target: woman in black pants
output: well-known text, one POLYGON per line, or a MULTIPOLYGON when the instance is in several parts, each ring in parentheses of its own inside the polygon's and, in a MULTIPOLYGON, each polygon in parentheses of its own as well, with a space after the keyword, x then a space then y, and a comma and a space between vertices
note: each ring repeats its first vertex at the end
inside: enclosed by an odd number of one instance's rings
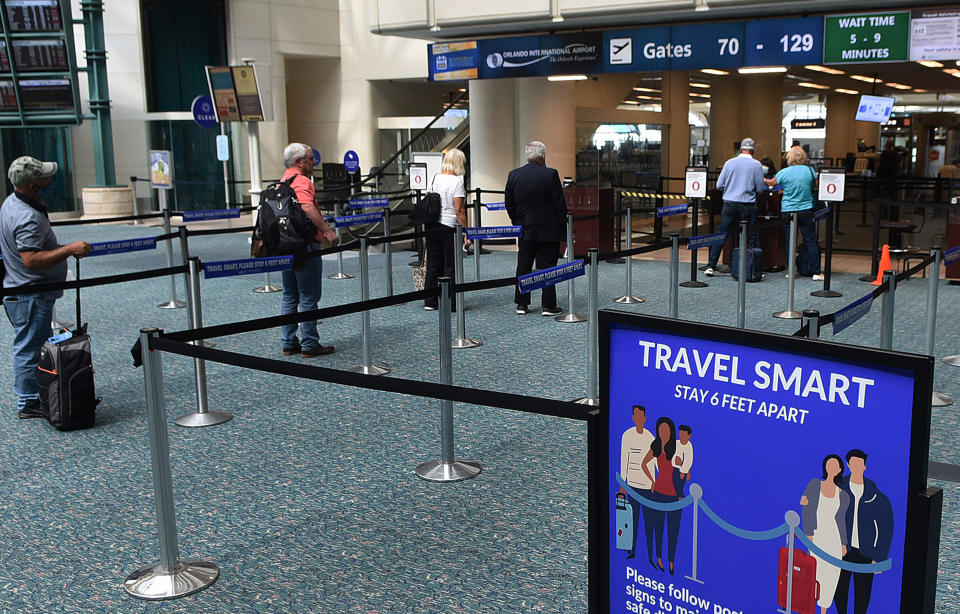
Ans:
MULTIPOLYGON (((447 276, 452 278, 454 273, 454 236, 453 229, 457 223, 466 228, 466 193, 463 178, 465 171, 465 155, 458 149, 451 149, 444 154, 440 173, 434 176, 429 191, 439 194, 441 199, 441 213, 438 222, 428 222, 425 226, 426 232, 444 230, 449 232, 434 232, 426 236, 426 254, 427 262, 424 289, 436 288, 438 277, 447 276)), ((438 306, 438 298, 427 298, 424 303, 424 310, 436 310, 438 306)), ((464 237, 464 245, 469 247, 470 241, 464 237)), ((454 296, 451 296, 452 308, 455 308, 454 296)))

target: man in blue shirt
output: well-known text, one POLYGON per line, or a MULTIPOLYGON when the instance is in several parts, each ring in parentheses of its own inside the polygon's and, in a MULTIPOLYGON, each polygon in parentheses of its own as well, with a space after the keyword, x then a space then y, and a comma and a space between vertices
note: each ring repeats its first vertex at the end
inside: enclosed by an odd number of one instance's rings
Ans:
MULTIPOLYGON (((723 192, 723 206, 719 233, 727 233, 731 225, 744 220, 753 225, 757 220, 756 196, 765 189, 762 164, 753 157, 755 144, 752 139, 746 138, 741 141, 739 155, 725 163, 717 181, 717 188, 723 192)), ((704 272, 708 276, 714 275, 723 245, 713 245, 710 249, 708 265, 704 272)), ((755 234, 750 232, 750 243, 752 247, 755 243, 755 234)))
MULTIPOLYGON (((42 162, 28 156, 22 156, 13 161, 7 172, 15 191, 0 205, 0 247, 6 271, 3 281, 4 288, 13 288, 27 284, 60 283, 66 279, 67 265, 66 260, 71 256, 83 257, 92 249, 88 242, 79 241, 63 246, 59 245, 48 219, 47 207, 39 200, 49 198, 53 187, 52 178, 59 168, 55 162, 42 162)), ((37 376, 37 369, 41 347, 51 333, 52 311, 55 300, 63 295, 62 290, 4 296, 3 305, 7 316, 15 330, 13 345, 14 390, 17 396, 18 417, 24 419, 41 417, 37 376)))

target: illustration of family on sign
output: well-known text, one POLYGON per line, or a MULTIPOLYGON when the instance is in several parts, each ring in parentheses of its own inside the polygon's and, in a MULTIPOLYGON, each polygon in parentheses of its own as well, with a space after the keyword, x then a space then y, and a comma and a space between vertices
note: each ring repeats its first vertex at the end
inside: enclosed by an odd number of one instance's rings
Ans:
MULTIPOLYGON (((832 453, 823 459, 821 477, 810 480, 800 500, 802 511, 802 531, 812 542, 827 553, 846 562, 868 564, 884 561, 888 558, 893 535, 893 513, 890 501, 865 474, 868 455, 859 449, 852 449, 845 455, 849 475, 843 475, 843 458, 832 453)), ((853 575, 854 614, 865 614, 869 606, 874 574, 843 570, 815 556, 816 562, 816 580, 820 587, 820 596, 817 602, 823 614, 835 603, 837 612, 843 614, 848 612, 850 579, 853 575)))
POLYGON ((669 417, 657 418, 655 432, 645 429, 646 409, 638 404, 632 407, 634 425, 624 433, 621 440, 620 475, 630 488, 640 499, 622 487, 617 495, 617 548, 628 551, 628 559, 634 558, 637 550, 640 519, 642 514, 648 560, 652 567, 664 571, 663 558, 663 533, 665 524, 667 532, 669 574, 675 574, 674 563, 682 515, 682 509, 666 511, 656 510, 649 506, 649 501, 664 503, 676 502, 684 497, 684 488, 689 482, 693 459, 692 428, 686 425, 675 426, 669 417))

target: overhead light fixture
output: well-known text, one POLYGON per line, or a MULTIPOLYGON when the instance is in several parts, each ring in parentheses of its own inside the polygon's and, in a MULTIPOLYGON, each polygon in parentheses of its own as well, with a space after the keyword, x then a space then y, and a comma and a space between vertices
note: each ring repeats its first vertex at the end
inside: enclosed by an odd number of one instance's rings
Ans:
POLYGON ((888 82, 885 84, 889 87, 900 90, 909 90, 913 87, 906 85, 902 84, 893 82, 888 82))
POLYGON ((651 96, 639 95, 633 96, 638 99, 649 100, 660 100, 660 98, 659 97, 651 96))
POLYGON ((759 74, 782 73, 788 72, 786 66, 766 66, 764 67, 746 67, 737 69, 739 74, 759 74))
POLYGON ((710 10, 707 0, 695 0, 695 5, 694 12, 701 12, 710 10))
POLYGON ((872 83, 876 80, 873 78, 860 75, 850 75, 850 78, 856 80, 869 83, 872 83))
POLYGON ((633 100, 625 100, 621 103, 624 104, 638 105, 641 104, 639 101, 633 100))
POLYGON ((714 75, 723 76, 729 75, 729 72, 721 70, 708 68, 706 69, 701 69, 701 72, 708 74, 714 75))
POLYGON ((690 82, 690 86, 692 87, 703 88, 709 88, 712 86, 708 83, 692 82, 690 82))
POLYGON ((859 91, 841 88, 836 88, 834 91, 845 94, 856 95, 860 93, 859 91))
POLYGON ((459 87, 458 92, 465 92, 468 90, 465 88, 460 88, 459 87))
POLYGON ((923 60, 916 62, 919 64, 926 67, 935 68, 943 68, 943 64, 939 62, 931 60, 923 60))
POLYGON ((831 89, 827 86, 809 82, 801 82, 796 85, 802 87, 814 89, 824 90, 831 89))
POLYGON ((711 98, 710 94, 692 92, 691 91, 690 96, 701 98, 711 98))
POLYGON ((577 74, 573 75, 558 75, 548 76, 548 81, 572 81, 587 80, 589 76, 582 74, 577 74))
POLYGON ((844 71, 836 69, 826 67, 818 65, 805 65, 804 68, 808 70, 824 73, 828 74, 835 75, 845 74, 844 71))
POLYGON ((642 87, 633 87, 632 89, 635 91, 643 92, 647 92, 660 93, 659 89, 646 88, 642 87))
POLYGON ((943 73, 944 72, 951 75, 955 77, 960 77, 960 69, 943 69, 943 73))
POLYGON ((920 88, 916 88, 912 91, 914 91, 914 93, 929 93, 929 91, 925 89, 920 88))

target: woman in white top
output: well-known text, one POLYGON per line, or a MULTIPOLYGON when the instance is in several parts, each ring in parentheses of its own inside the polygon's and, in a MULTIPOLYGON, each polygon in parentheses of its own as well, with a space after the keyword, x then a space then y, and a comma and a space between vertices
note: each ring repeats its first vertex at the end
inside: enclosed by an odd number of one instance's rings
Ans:
MULTIPOLYGON (((822 466, 822 478, 810 481, 801 499, 803 527, 804 532, 820 549, 840 560, 846 553, 849 542, 845 519, 849 503, 849 495, 838 486, 842 474, 843 460, 837 455, 832 454, 825 457, 822 466)), ((816 563, 816 580, 820 586, 820 596, 817 602, 823 614, 832 606, 840 573, 839 568, 815 555, 816 563)))
MULTIPOLYGON (((466 228, 466 193, 463 178, 465 171, 465 156, 461 150, 455 148, 446 152, 443 159, 440 173, 434 176, 429 191, 437 193, 441 196, 441 214, 438 222, 432 222, 425 225, 426 231, 454 228, 457 223, 466 228)), ((427 260, 424 289, 436 288, 438 277, 445 276, 454 277, 454 234, 440 232, 426 236, 426 254, 427 260)), ((427 298, 424 304, 425 310, 436 310, 438 306, 438 298, 427 298)), ((464 245, 470 246, 470 241, 464 238, 464 245)))

